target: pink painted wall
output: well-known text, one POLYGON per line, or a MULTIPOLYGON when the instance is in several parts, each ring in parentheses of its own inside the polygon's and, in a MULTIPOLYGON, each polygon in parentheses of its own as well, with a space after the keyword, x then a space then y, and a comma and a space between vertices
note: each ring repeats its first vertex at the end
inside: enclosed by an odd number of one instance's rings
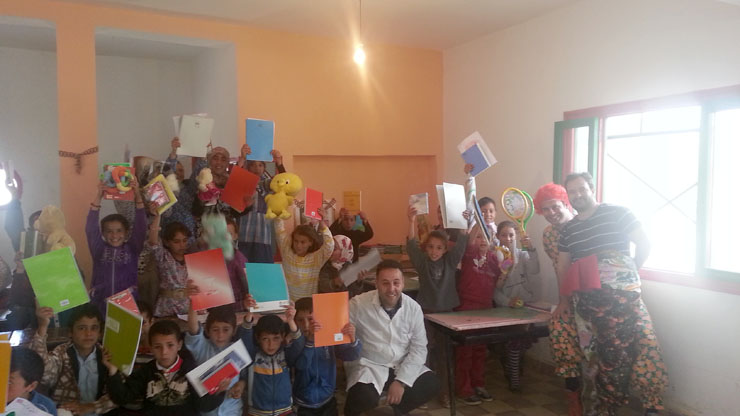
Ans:
MULTIPOLYGON (((294 155, 355 156, 427 156, 429 169, 404 180, 417 181, 426 188, 433 180, 440 181, 442 141, 442 56, 440 52, 383 45, 366 45, 368 60, 363 71, 351 61, 351 40, 301 35, 264 30, 216 20, 64 1, 40 0, 7 0, 0 3, 0 14, 48 20, 57 26, 59 143, 49 143, 50 147, 79 152, 97 144, 96 111, 95 28, 105 27, 223 41, 234 43, 236 52, 238 111, 239 136, 233 138, 232 150, 236 151, 244 134, 243 118, 267 118, 277 121, 276 146, 286 154, 289 170, 294 155)), ((84 219, 93 190, 79 184, 92 184, 97 174, 97 156, 85 157, 84 169, 79 176, 74 173, 72 159, 62 159, 60 166, 61 205, 67 217, 69 231, 77 241, 80 263, 86 271, 90 272, 90 260, 85 246, 84 219)), ((396 240, 406 226, 402 200, 400 206, 371 213, 374 221, 382 230, 374 241, 396 240)), ((384 176, 368 174, 363 177, 371 189, 394 185, 383 180, 384 176)), ((331 169, 345 170, 353 168, 353 158, 336 158, 331 169)), ((381 157, 374 160, 378 169, 385 167, 388 161, 381 157)))

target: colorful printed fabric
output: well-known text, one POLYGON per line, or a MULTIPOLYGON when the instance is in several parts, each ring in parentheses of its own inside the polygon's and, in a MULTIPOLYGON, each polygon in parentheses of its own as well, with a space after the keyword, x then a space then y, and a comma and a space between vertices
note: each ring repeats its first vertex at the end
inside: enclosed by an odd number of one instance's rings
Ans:
POLYGON ((645 408, 663 409, 662 394, 668 382, 667 373, 662 357, 661 350, 654 332, 649 314, 638 292, 605 288, 576 295, 576 312, 590 325, 592 332, 587 350, 593 351, 593 354, 587 354, 587 367, 595 369, 594 383, 597 399, 591 413, 601 415, 614 415, 618 407, 628 405, 629 393, 631 384, 639 393, 645 408))
POLYGON ((558 229, 554 227, 550 223, 545 229, 543 233, 543 243, 546 254, 550 257, 556 270, 557 270, 559 252, 558 249, 558 244, 560 237, 560 233, 558 229))
POLYGON ((157 297, 154 309, 154 317, 160 317, 173 316, 179 314, 187 314, 189 303, 189 298, 185 296, 184 291, 188 278, 188 272, 185 263, 177 261, 172 255, 169 250, 165 249, 161 244, 151 245, 147 244, 153 255, 156 262, 159 275, 159 287, 160 295, 157 297), (162 293, 172 293, 177 291, 182 291, 182 296, 175 297, 169 296, 163 296, 162 293))
POLYGON ((338 248, 341 250, 339 258, 335 261, 331 261, 334 267, 339 270, 343 267, 345 263, 349 261, 351 262, 354 256, 354 252, 351 239, 349 237, 342 235, 334 235, 333 238, 335 242, 335 249, 338 248))

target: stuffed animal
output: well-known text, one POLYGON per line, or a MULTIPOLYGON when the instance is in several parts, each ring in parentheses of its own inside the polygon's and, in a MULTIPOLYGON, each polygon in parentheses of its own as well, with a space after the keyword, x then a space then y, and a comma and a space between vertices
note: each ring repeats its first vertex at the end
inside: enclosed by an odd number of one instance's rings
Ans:
POLYGON ((176 194, 180 192, 179 183, 176 174, 172 173, 171 173, 166 177, 166 181, 171 191, 176 194))
POLYGON ((49 205, 43 208, 42 212, 34 224, 34 228, 40 232, 45 237, 45 251, 52 251, 65 247, 69 247, 74 255, 76 248, 75 243, 71 236, 66 232, 65 227, 66 224, 63 212, 57 206, 49 205))
POLYGON ((291 214, 287 211, 287 207, 293 202, 295 195, 302 189, 302 180, 296 174, 286 172, 277 174, 271 181, 270 188, 275 193, 264 196, 267 204, 267 210, 265 216, 269 220, 279 216, 282 219, 290 218, 291 214))
POLYGON ((204 241, 208 243, 209 249, 221 248, 225 259, 228 261, 234 258, 234 247, 232 242, 230 233, 228 232, 226 220, 223 214, 206 214, 201 218, 202 230, 202 234, 204 241))
POLYGON ((197 197, 207 206, 211 206, 216 204, 220 195, 220 189, 215 184, 213 180, 213 176, 210 168, 203 168, 199 173, 196 179, 197 179, 199 192, 197 197))

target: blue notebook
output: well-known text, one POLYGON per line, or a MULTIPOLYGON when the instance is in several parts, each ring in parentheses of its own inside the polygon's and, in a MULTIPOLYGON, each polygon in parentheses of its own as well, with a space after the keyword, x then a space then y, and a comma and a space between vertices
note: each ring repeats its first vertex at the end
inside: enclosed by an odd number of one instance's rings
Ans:
POLYGON ((273 160, 271 153, 274 145, 274 121, 254 119, 246 119, 246 143, 251 149, 251 154, 247 155, 247 160, 264 161, 269 162, 273 160))
POLYGON ((258 263, 246 263, 245 270, 250 294, 254 298, 257 303, 257 307, 251 309, 254 312, 261 312, 281 310, 289 304, 288 290, 283 270, 282 265, 278 264, 258 263))
POLYGON ((475 176, 486 169, 491 166, 490 164, 481 150, 478 144, 474 144, 464 152, 463 151, 462 156, 465 162, 473 165, 472 175, 475 176))

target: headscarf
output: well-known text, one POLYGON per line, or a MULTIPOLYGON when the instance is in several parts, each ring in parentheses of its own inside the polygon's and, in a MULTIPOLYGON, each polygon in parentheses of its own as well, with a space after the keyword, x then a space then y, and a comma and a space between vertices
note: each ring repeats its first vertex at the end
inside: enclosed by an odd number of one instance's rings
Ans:
POLYGON ((565 206, 569 211, 571 208, 567 194, 567 193, 564 187, 560 185, 552 183, 548 183, 548 184, 541 186, 537 191, 533 201, 536 214, 542 215, 541 207, 544 202, 551 200, 561 200, 565 206))
POLYGON ((210 151, 207 156, 208 166, 211 167, 211 160, 214 156, 218 154, 222 154, 227 160, 227 164, 226 171, 222 174, 213 172, 214 180, 217 186, 222 188, 224 187, 229 176, 228 169, 228 160, 230 159, 230 155, 227 149, 220 146, 216 146, 210 151))
POLYGON ((335 261, 332 261, 332 265, 338 270, 341 270, 344 264, 352 261, 354 255, 352 243, 351 239, 349 237, 342 235, 335 235, 333 238, 335 242, 335 248, 339 248, 341 251, 339 258, 335 261))

